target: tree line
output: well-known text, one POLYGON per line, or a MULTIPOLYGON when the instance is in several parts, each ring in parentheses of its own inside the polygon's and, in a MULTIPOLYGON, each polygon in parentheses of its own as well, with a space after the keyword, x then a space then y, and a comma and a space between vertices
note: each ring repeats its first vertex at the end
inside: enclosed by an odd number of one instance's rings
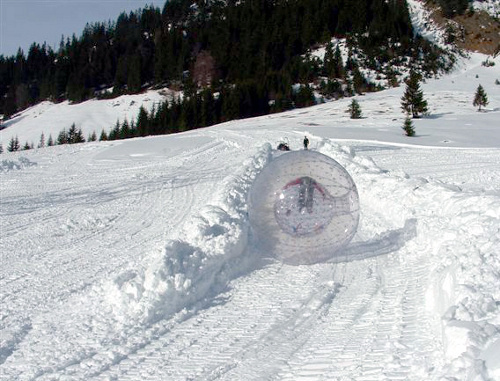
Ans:
MULTIPOLYGON (((121 124, 118 120, 113 129, 108 133, 103 129, 98 140, 95 130, 85 139, 81 130, 73 123, 69 130, 63 129, 55 141, 50 135, 47 141, 44 133, 41 134, 37 148, 57 145, 82 143, 86 141, 100 141, 126 139, 136 137, 180 132, 186 128, 186 120, 182 120, 187 116, 180 102, 175 100, 171 103, 167 102, 161 105, 159 109, 154 109, 149 113, 141 106, 137 119, 131 122, 124 120, 121 124)), ((420 87, 421 75, 412 69, 406 81, 406 88, 401 100, 401 107, 406 116, 402 128, 407 136, 415 136, 416 132, 412 120, 426 114, 428 110, 428 104, 420 87)), ((211 120, 212 115, 221 115, 221 102, 220 97, 214 98, 210 91, 206 90, 202 94, 187 101, 191 103, 191 111, 195 118, 193 122, 210 125, 212 122, 217 123, 222 120, 211 120)), ((478 85, 472 102, 479 112, 489 103, 487 94, 482 85, 478 85)), ((35 144, 27 142, 21 147, 18 137, 12 137, 7 148, 8 152, 33 149, 35 144)), ((359 119, 363 118, 361 106, 356 99, 352 99, 347 111, 352 119, 359 119)), ((3 147, 0 143, 0 153, 3 153, 3 147)))
POLYGON ((20 50, 14 57, 0 57, 0 113, 8 117, 21 110, 42 100, 80 102, 93 97, 112 97, 123 94, 139 92, 147 87, 167 86, 189 92, 189 88, 211 88, 213 93, 234 92, 249 92, 253 107, 250 111, 243 106, 237 114, 232 107, 229 113, 222 112, 221 120, 270 111, 264 103, 271 101, 276 109, 294 108, 293 100, 295 96, 292 85, 296 83, 308 84, 321 77, 325 79, 323 89, 326 93, 341 93, 337 87, 348 79, 358 84, 363 82, 355 60, 345 63, 346 70, 336 61, 335 50, 328 51, 328 64, 320 66, 304 53, 312 46, 330 41, 332 36, 347 38, 352 47, 362 49, 366 55, 363 65, 380 71, 388 63, 397 63, 405 57, 427 57, 421 63, 425 71, 435 72, 441 69, 440 50, 419 36, 414 36, 406 2, 399 0, 280 0, 212 1, 170 0, 162 8, 149 7, 128 13, 123 13, 113 22, 88 24, 80 37, 62 38, 57 52, 46 45, 32 44, 27 54, 20 50))

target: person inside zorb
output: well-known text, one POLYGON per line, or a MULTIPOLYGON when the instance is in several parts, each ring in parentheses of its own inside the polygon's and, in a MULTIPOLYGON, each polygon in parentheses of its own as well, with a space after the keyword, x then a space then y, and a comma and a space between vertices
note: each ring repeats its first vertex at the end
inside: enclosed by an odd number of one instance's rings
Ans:
POLYGON ((332 209, 331 204, 333 200, 326 190, 315 180, 308 176, 303 176, 288 183, 284 186, 277 198, 275 205, 275 218, 281 228, 289 234, 297 236, 310 235, 317 233, 327 224, 332 220, 332 209))
POLYGON ((299 189, 298 204, 299 212, 302 212, 304 208, 310 213, 314 212, 313 211, 314 197, 314 192, 316 188, 322 195, 324 199, 326 192, 313 178, 306 176, 297 179, 287 184, 284 188, 286 189, 299 184, 299 189))

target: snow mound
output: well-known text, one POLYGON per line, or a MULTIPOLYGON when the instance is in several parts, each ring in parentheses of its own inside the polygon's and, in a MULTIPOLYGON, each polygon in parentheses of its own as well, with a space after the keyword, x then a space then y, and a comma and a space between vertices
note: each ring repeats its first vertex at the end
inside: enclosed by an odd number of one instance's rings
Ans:
POLYGON ((28 167, 36 166, 38 164, 36 163, 31 161, 27 158, 23 157, 20 157, 16 160, 2 160, 0 163, 0 172, 6 172, 14 170, 21 170, 28 167))
POLYGON ((177 238, 169 241, 162 250, 154 254, 150 264, 142 271, 133 270, 125 272, 105 286, 106 300, 114 312, 116 318, 122 322, 138 320, 151 323, 168 317, 183 309, 196 308, 196 303, 202 303, 206 297, 215 295, 223 290, 229 281, 249 268, 254 259, 247 250, 248 222, 246 207, 246 197, 248 190, 256 175, 270 158, 270 146, 266 146, 244 166, 241 174, 228 177, 214 204, 205 206, 198 214, 186 222, 177 238))

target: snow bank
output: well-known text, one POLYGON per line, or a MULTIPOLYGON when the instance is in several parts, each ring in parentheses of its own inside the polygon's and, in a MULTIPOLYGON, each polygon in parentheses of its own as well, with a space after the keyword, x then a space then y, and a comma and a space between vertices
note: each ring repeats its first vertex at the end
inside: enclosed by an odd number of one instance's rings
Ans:
POLYGON ((2 160, 0 163, 0 172, 7 172, 13 170, 20 170, 29 167, 35 166, 38 164, 36 163, 31 161, 27 158, 25 157, 20 157, 16 160, 2 160))
MULTIPOLYGON (((367 220, 367 213, 381 212, 387 219, 400 226, 404 241, 399 243, 400 234, 381 235, 388 247, 411 247, 410 255, 421 255, 429 274, 425 289, 425 308, 440 324, 445 354, 447 361, 437 373, 460 379, 496 379, 500 377, 500 303, 500 205, 498 194, 489 192, 467 192, 436 180, 410 176, 400 171, 385 171, 379 168, 369 156, 357 156, 351 148, 337 145, 324 138, 318 145, 318 151, 331 156, 345 167, 354 178, 360 192, 362 217, 360 230, 363 230, 363 220, 367 220), (412 234, 413 220, 417 231, 412 234)), ((366 246, 359 258, 353 252, 356 242, 351 248, 350 259, 363 259, 371 256, 366 246)))
POLYGON ((271 151, 270 145, 266 145, 255 157, 243 165, 243 169, 241 174, 228 177, 212 205, 208 205, 194 217, 187 221, 180 231, 178 237, 167 242, 165 248, 154 255, 149 265, 141 272, 133 270, 124 273, 104 286, 105 298, 118 320, 127 323, 139 320, 150 323, 166 318, 183 309, 191 309, 199 303, 203 306, 203 300, 209 296, 213 296, 223 290, 231 279, 247 271, 254 260, 247 249, 248 223, 246 208, 246 195, 256 175, 270 159, 271 151))

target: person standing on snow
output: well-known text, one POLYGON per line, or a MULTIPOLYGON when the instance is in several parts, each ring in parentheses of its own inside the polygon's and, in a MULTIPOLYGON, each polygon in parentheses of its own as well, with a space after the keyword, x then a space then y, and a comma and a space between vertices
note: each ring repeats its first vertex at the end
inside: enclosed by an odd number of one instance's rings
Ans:
POLYGON ((309 141, 307 137, 308 136, 305 136, 303 142, 305 151, 306 150, 308 149, 309 141))

